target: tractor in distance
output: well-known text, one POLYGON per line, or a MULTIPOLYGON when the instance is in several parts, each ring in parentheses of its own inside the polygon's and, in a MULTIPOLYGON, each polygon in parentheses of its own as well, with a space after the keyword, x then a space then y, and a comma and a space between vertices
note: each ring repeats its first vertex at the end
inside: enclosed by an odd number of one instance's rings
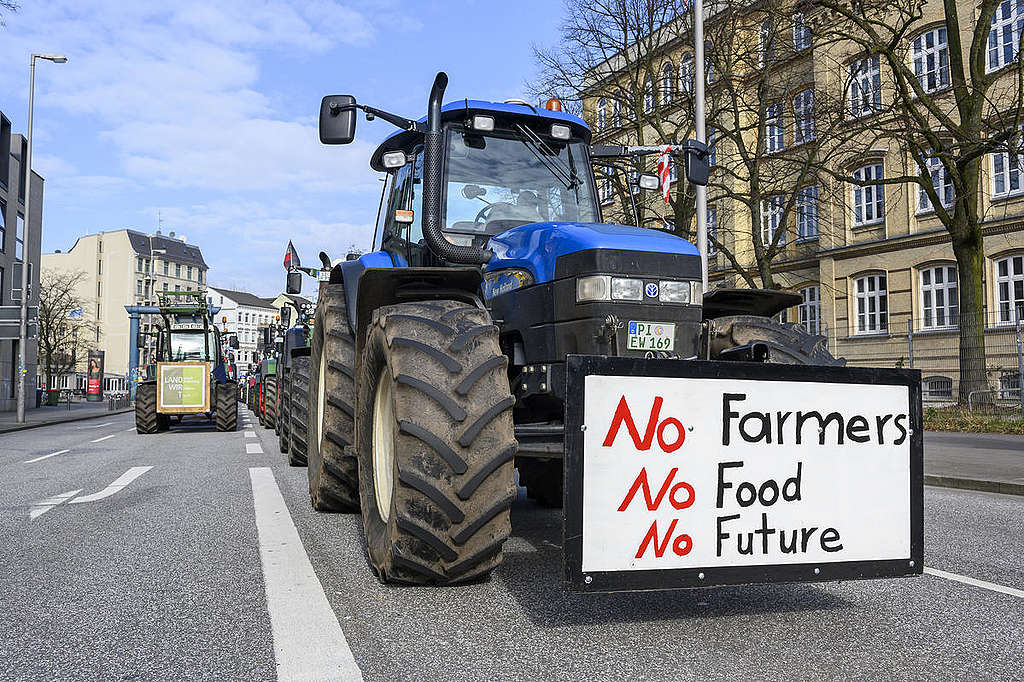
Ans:
MULTIPOLYGON (((213 323, 205 291, 158 292, 159 307, 163 325, 153 332, 157 337, 155 361, 147 370, 147 379, 137 387, 135 411, 137 433, 148 434, 169 429, 172 417, 179 419, 196 415, 204 415, 214 420, 218 431, 234 431, 237 427, 238 392, 236 382, 228 377, 222 335, 213 323)), ((228 343, 233 349, 238 347, 237 337, 231 337, 228 343)))
POLYGON ((280 315, 283 340, 280 345, 280 352, 276 368, 278 396, 278 416, 275 429, 278 436, 280 452, 287 455, 290 466, 306 466, 306 434, 308 418, 308 399, 310 342, 313 324, 314 304, 308 303, 299 306, 296 320, 291 324, 293 308, 287 305, 281 306, 280 315))
MULTIPOLYGON (((350 95, 325 96, 320 109, 320 140, 326 144, 347 144, 354 140, 357 110, 400 128, 374 151, 369 165, 385 177, 371 253, 331 264, 329 280, 320 285, 311 345, 307 449, 309 492, 315 510, 361 513, 369 565, 383 581, 419 584, 451 584, 487 576, 502 560, 502 548, 511 531, 510 506, 516 495, 514 467, 529 495, 544 505, 562 506, 567 412, 579 397, 567 394, 567 358, 628 359, 651 363, 736 367, 736 362, 842 366, 820 337, 771 317, 801 301, 798 295, 780 291, 724 289, 703 292, 700 254, 690 242, 659 230, 603 223, 592 165, 655 151, 647 148, 591 146, 589 126, 576 116, 515 101, 503 103, 463 100, 442 104, 448 76, 439 73, 430 92, 427 115, 417 122, 358 102, 350 95)), ((707 147, 685 144, 687 178, 699 184, 707 182, 707 147)), ((288 273, 288 293, 301 291, 301 272, 288 273)), ((658 187, 656 178, 640 177, 640 187, 658 187)))
POLYGON ((262 328, 257 350, 261 357, 256 370, 256 412, 260 424, 266 428, 273 429, 277 420, 278 400, 278 385, 277 370, 279 350, 276 340, 276 328, 272 323, 262 328))

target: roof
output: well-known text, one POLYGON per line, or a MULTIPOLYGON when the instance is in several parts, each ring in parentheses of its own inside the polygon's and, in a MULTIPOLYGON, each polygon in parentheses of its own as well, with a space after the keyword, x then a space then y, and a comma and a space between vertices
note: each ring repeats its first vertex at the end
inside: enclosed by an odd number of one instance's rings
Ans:
POLYGON ((199 247, 164 235, 156 234, 150 235, 129 229, 126 231, 132 247, 135 252, 140 255, 152 257, 152 250, 165 250, 165 254, 159 254, 161 258, 171 261, 207 267, 199 247))
POLYGON ((273 310, 274 308, 268 301, 251 293, 226 289, 217 287, 209 287, 210 291, 214 291, 230 299, 239 305, 264 308, 273 310))
MULTIPOLYGON (((558 122, 566 123, 575 128, 574 133, 583 138, 584 142, 589 143, 591 134, 588 124, 579 117, 563 112, 549 110, 526 104, 502 103, 464 99, 445 104, 441 110, 443 123, 457 121, 476 113, 506 115, 504 117, 532 120, 545 119, 558 122)), ((385 152, 406 148, 415 140, 423 136, 423 132, 409 131, 397 131, 384 140, 371 156, 370 166, 377 171, 384 171, 382 157, 385 152)), ((426 122, 426 117, 419 119, 420 124, 426 122)))
MULTIPOLYGON (((284 293, 280 295, 283 296, 290 301, 296 308, 300 308, 305 305, 309 305, 313 302, 299 295, 284 293)), ((279 297, 273 297, 268 299, 266 299, 272 302, 279 297)))

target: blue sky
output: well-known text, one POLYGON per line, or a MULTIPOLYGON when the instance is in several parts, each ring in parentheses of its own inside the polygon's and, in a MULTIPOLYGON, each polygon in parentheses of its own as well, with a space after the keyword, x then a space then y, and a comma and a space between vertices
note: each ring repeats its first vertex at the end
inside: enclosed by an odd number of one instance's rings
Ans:
POLYGON ((519 0, 511 4, 478 0, 338 0, 180 0, 170 3, 99 0, 25 0, 0 31, 0 105, 18 133, 25 130, 30 52, 68 54, 68 65, 37 64, 34 166, 46 179, 43 250, 67 249, 83 234, 126 227, 153 232, 160 212, 165 233, 172 230, 200 245, 211 268, 211 284, 271 295, 283 288, 282 258, 288 239, 294 240, 304 264, 315 264, 317 250, 325 247, 336 258, 353 244, 365 250, 370 244, 380 185, 367 163, 372 148, 394 129, 385 123, 359 121, 356 144, 326 148, 317 141, 316 119, 320 98, 325 94, 353 93, 360 101, 416 118, 425 113, 427 91, 437 69, 449 72, 448 100, 465 97, 498 100, 524 96, 524 83, 535 74, 530 45, 555 42, 563 5, 556 0, 519 0))

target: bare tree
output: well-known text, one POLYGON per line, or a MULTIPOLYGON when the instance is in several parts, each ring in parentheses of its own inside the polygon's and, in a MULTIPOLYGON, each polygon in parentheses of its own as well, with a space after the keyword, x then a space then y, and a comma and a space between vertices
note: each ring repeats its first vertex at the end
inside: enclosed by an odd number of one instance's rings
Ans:
POLYGON ((55 378, 75 370, 85 359, 99 328, 98 323, 88 315, 86 303, 77 292, 86 276, 84 272, 44 271, 41 276, 38 315, 38 342, 40 359, 44 369, 45 386, 49 388, 55 378))
MULTIPOLYGON (((970 391, 987 388, 984 340, 984 260, 981 207, 982 162, 989 154, 1006 151, 1013 159, 1021 152, 1020 133, 1024 100, 1024 73, 1020 57, 1022 33, 1017 26, 989 41, 993 16, 1002 3, 998 0, 979 0, 967 14, 956 0, 941 0, 941 23, 924 22, 923 0, 818 0, 815 21, 826 39, 843 48, 832 50, 835 55, 850 54, 880 61, 881 96, 868 104, 874 109, 858 117, 847 116, 845 136, 836 137, 836 147, 857 148, 892 147, 904 161, 903 168, 879 181, 847 176, 839 178, 855 185, 878 184, 917 187, 919 210, 930 210, 949 234, 958 269, 960 356, 960 401, 965 402, 970 391), (966 26, 961 23, 968 14, 974 23, 966 26)), ((847 63, 835 68, 856 68, 847 63)))
POLYGON ((19 4, 11 0, 0 0, 0 27, 5 26, 4 17, 4 11, 13 13, 19 9, 19 4))

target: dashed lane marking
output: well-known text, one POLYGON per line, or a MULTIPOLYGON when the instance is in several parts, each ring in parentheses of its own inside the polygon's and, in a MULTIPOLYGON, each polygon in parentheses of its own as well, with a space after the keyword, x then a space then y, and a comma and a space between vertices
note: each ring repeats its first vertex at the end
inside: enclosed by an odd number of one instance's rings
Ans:
POLYGON ((68 504, 76 504, 97 501, 111 496, 123 489, 143 474, 153 468, 152 466, 146 466, 142 467, 132 467, 101 491, 93 494, 80 497, 73 500, 68 504))
POLYGON ((100 424, 83 426, 79 427, 81 429, 92 429, 99 428, 113 424, 113 422, 108 422, 100 424))
POLYGON ((32 459, 28 460, 22 463, 32 463, 40 461, 62 454, 64 454, 70 451, 69 449, 64 449, 55 452, 32 459))
POLYGON ((256 438, 256 436, 255 431, 248 431, 248 430, 244 432, 245 438, 256 438))
POLYGON ((30 519, 35 519, 79 493, 81 489, 71 491, 46 499, 34 504, 33 508, 30 512, 30 519))
POLYGON ((259 443, 246 443, 246 454, 263 454, 263 449, 259 443))
POLYGON ((273 638, 278 680, 338 680, 361 681, 362 677, 341 627, 309 560, 270 467, 249 468, 253 495, 255 516, 265 588, 273 638))
POLYGON ((92 440, 91 443, 96 443, 101 442, 114 437, 117 435, 115 434, 112 434, 92 440))
POLYGON ((1020 598, 1024 598, 1024 590, 1017 589, 969 577, 947 572, 929 567, 925 567, 924 572, 931 575, 1001 593, 1006 594, 1020 598))

